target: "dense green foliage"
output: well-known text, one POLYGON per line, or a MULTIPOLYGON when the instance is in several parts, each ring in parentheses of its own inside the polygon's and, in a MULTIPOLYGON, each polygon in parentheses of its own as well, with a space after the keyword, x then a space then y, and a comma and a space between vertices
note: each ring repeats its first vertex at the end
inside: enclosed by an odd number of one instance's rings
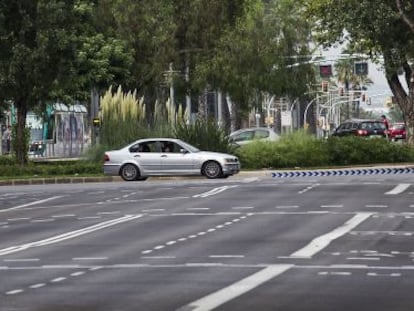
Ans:
POLYGON ((274 143, 256 142, 242 147, 236 150, 244 169, 254 169, 271 168, 275 169, 284 168, 300 168, 359 165, 366 165, 384 163, 405 163, 414 161, 414 148, 406 144, 400 144, 388 142, 384 139, 370 139, 355 137, 343 137, 345 138, 331 137, 326 140, 319 140, 309 135, 304 135, 300 133, 295 133, 284 136, 280 141, 274 143))
POLYGON ((197 121, 193 124, 189 124, 183 123, 178 124, 174 129, 174 137, 181 139, 193 145, 201 150, 205 150, 218 152, 231 153, 234 151, 235 147, 231 145, 228 137, 223 129, 218 127, 214 121, 197 121))
POLYGON ((10 157, 0 157, 0 179, 4 179, 13 178, 17 179, 22 178, 34 178, 57 177, 96 176, 102 175, 102 161, 98 162, 83 161, 53 162, 29 162, 28 165, 23 166, 15 164, 15 160, 10 157))
MULTIPOLYGON (((258 141, 238 148, 234 150, 232 146, 227 145, 227 138, 221 131, 197 122, 194 126, 178 126, 174 134, 205 150, 234 152, 239 157, 243 169, 303 169, 338 166, 367 165, 391 163, 414 163, 414 148, 409 145, 386 141, 385 139, 370 139, 355 137, 346 137, 342 138, 334 137, 324 140, 317 139, 313 136, 298 132, 286 135, 276 142, 262 142, 258 141)), ((9 156, 0 157, 0 178, 54 177, 59 176, 102 176, 102 163, 104 148, 97 146, 95 150, 90 150, 88 156, 89 160, 59 162, 31 162, 26 166, 16 165, 14 159, 9 156)))

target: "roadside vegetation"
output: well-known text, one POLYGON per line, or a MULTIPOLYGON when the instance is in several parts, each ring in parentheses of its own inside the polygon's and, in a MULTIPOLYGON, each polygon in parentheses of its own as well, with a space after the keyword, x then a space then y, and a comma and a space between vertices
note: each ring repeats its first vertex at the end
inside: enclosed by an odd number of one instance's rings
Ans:
MULTIPOLYGON (((389 142, 384 139, 369 139, 357 137, 331 137, 327 139, 318 139, 312 135, 299 131, 284 135, 276 142, 255 142, 239 147, 230 144, 223 130, 210 124, 196 123, 190 126, 183 125, 172 131, 170 136, 180 138, 204 150, 235 153, 240 159, 243 170, 280 169, 304 169, 328 167, 338 167, 358 165, 385 164, 398 164, 414 162, 414 149, 411 145, 389 142)), ((17 165, 12 156, 0 156, 0 179, 6 179, 64 177, 103 176, 102 169, 102 162, 104 149, 102 145, 98 145, 88 151, 83 160, 69 161, 55 161, 45 162, 38 159, 33 159, 25 166, 17 165)))

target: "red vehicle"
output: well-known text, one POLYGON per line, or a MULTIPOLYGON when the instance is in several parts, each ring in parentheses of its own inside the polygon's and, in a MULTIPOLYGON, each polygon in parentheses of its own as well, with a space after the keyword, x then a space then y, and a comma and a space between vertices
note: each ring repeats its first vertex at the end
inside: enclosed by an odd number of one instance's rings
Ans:
POLYGON ((406 128, 404 123, 394 123, 390 125, 388 132, 388 136, 390 140, 392 140, 396 141, 402 139, 406 139, 406 128))

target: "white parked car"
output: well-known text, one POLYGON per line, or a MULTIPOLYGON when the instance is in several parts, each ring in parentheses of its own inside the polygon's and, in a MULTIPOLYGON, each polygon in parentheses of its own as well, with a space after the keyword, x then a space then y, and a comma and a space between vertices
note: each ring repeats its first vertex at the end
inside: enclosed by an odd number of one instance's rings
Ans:
POLYGON ((240 163, 238 157, 230 154, 202 151, 195 147, 179 139, 163 138, 149 138, 136 141, 118 150, 105 151, 103 169, 106 175, 120 176, 126 181, 145 180, 150 176, 170 176, 195 175, 204 176, 211 179, 216 178, 225 178, 231 175, 236 174, 240 171, 240 163))
POLYGON ((248 128, 240 129, 236 131, 231 133, 229 136, 230 141, 238 145, 243 145, 252 142, 256 140, 265 141, 277 141, 280 137, 272 128, 260 127, 253 128, 248 128))

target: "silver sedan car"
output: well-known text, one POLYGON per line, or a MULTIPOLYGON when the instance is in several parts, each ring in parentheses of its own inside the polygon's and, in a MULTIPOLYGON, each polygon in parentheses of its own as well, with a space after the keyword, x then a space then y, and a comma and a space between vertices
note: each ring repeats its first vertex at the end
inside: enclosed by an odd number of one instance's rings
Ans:
POLYGON ((243 128, 231 133, 229 136, 231 142, 238 145, 244 145, 258 140, 261 141, 276 141, 280 139, 280 136, 274 132, 273 128, 259 127, 253 128, 243 128))
POLYGON ((230 154, 202 151, 195 147, 179 139, 163 138, 149 138, 136 141, 118 150, 113 150, 105 152, 103 169, 105 175, 121 176, 125 181, 144 180, 151 176, 172 176, 195 175, 204 176, 210 179, 219 178, 225 178, 231 175, 237 174, 240 170, 240 163, 238 157, 230 154))

